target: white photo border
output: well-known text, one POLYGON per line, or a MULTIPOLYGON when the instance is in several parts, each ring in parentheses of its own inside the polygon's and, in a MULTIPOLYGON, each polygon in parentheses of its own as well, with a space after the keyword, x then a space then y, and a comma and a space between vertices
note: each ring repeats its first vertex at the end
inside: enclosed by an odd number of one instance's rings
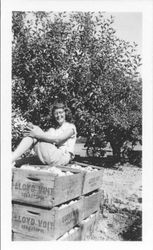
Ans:
POLYGON ((64 249, 93 248, 101 248, 110 249, 115 248, 140 250, 143 249, 152 249, 153 245, 153 172, 153 161, 152 157, 153 145, 153 136, 152 132, 153 124, 153 105, 152 101, 153 97, 153 74, 153 62, 152 58, 153 52, 153 6, 152 1, 96 1, 92 0, 78 1, 64 1, 30 0, 32 1, 24 0, 20 1, 10 0, 2 0, 1 11, 1 234, 2 250, 7 250, 32 249, 34 246, 38 250, 42 248, 46 250, 56 248, 66 250, 64 249), (11 26, 11 19, 12 11, 40 11, 95 11, 118 12, 142 12, 143 16, 143 39, 142 52, 143 64, 142 68, 143 88, 143 238, 142 242, 108 242, 104 241, 96 242, 43 242, 12 242, 11 237, 11 163, 11 118, 11 43, 12 39, 11 26))

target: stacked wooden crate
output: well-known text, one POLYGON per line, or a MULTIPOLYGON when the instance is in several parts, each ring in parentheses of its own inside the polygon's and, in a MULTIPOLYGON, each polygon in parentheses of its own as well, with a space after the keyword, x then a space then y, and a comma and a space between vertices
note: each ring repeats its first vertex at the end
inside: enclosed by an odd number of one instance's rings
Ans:
POLYGON ((87 171, 88 165, 79 163, 80 168, 77 169, 78 164, 76 163, 64 167, 58 168, 59 173, 54 172, 47 166, 24 166, 21 168, 13 168, 12 179, 12 231, 13 229, 12 240, 25 241, 31 241, 70 240, 86 240, 93 231, 99 212, 100 205, 103 199, 102 181, 103 173, 103 169, 92 166, 92 171, 87 171))

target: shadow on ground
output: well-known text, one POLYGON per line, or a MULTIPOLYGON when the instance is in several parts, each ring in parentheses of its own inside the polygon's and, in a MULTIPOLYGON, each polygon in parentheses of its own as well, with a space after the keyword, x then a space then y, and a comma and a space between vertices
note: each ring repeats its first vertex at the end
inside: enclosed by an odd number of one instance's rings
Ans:
POLYGON ((110 155, 106 157, 93 157, 81 156, 77 154, 76 153, 75 158, 74 160, 80 162, 89 164, 102 167, 112 169, 110 168, 115 169, 127 162, 129 162, 129 164, 134 165, 138 167, 141 167, 142 165, 142 151, 133 151, 129 159, 121 158, 120 160, 116 160, 113 156, 110 155))
POLYGON ((131 226, 130 224, 126 230, 125 230, 120 234, 124 241, 141 241, 142 239, 142 212, 138 212, 136 216, 135 215, 132 221, 131 226))

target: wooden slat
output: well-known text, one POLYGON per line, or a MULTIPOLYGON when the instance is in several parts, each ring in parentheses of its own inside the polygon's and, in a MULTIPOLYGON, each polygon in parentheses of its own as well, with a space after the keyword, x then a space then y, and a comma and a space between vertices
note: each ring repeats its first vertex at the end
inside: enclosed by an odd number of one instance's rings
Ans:
POLYGON ((27 235, 16 232, 12 232, 12 241, 38 241, 38 239, 34 237, 27 236, 27 235))
POLYGON ((68 232, 67 232, 57 240, 60 241, 80 241, 82 238, 82 230, 80 226, 76 227, 72 229, 68 232))
POLYGON ((95 212, 97 213, 92 214, 92 218, 91 216, 81 222, 82 231, 82 235, 81 239, 84 240, 91 240, 95 229, 95 226, 97 222, 99 214, 99 212, 95 212))
POLYGON ((103 199, 104 199, 103 194, 103 190, 97 190, 99 191, 94 192, 88 195, 85 195, 83 201, 83 208, 82 219, 84 219, 88 217, 92 214, 100 209, 100 204, 103 199))
MULTIPOLYGON (((74 161, 73 164, 75 164, 85 167, 93 167, 98 169, 101 170, 102 168, 98 166, 93 165, 86 163, 85 163, 74 161)), ((71 165, 72 165, 72 164, 71 163, 71 165)))

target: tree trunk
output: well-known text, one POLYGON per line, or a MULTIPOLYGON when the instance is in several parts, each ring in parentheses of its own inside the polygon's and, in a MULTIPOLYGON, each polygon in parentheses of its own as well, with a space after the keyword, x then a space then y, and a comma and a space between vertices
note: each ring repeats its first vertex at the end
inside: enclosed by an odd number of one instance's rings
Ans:
POLYGON ((121 151, 120 153, 121 149, 118 145, 113 145, 115 144, 112 145, 111 143, 111 145, 113 152, 113 156, 115 160, 115 161, 119 161, 121 156, 121 151))

